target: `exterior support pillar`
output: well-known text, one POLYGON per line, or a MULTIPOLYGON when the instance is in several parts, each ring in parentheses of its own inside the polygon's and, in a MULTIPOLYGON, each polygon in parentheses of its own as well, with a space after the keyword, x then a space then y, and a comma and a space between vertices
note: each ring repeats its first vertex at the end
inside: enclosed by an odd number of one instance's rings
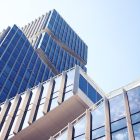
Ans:
POLYGON ((62 78, 59 92, 58 99, 58 104, 61 104, 63 101, 64 94, 64 90, 65 88, 67 75, 66 74, 68 73, 64 72, 62 74, 62 78))
POLYGON ((125 90, 123 90, 124 94, 125 110, 126 110, 126 118, 128 130, 128 135, 130 140, 134 140, 134 137, 132 125, 130 114, 129 105, 127 93, 125 90))
POLYGON ((1 129, 3 124, 9 109, 11 104, 9 100, 7 99, 5 102, 3 107, 0 113, 0 131, 1 129))
POLYGON ((43 113, 44 115, 48 112, 49 108, 50 101, 53 90, 54 84, 54 79, 52 78, 51 77, 49 85, 48 90, 46 93, 45 99, 46 97, 43 109, 43 113))
POLYGON ((90 140, 91 138, 91 114, 89 110, 86 110, 86 125, 85 136, 85 140, 90 140))
POLYGON ((19 113, 17 120, 16 119, 16 124, 14 129, 13 132, 14 134, 18 133, 21 128, 20 129, 22 121, 24 114, 26 110, 26 108, 28 104, 28 102, 31 96, 31 91, 29 90, 27 90, 25 94, 25 97, 22 103, 19 108, 19 112, 18 115, 19 113))
POLYGON ((68 131, 67 140, 72 140, 73 134, 73 125, 69 123, 68 126, 68 131))
POLYGON ((105 97, 104 96, 105 110, 105 132, 106 138, 104 139, 109 140, 111 140, 111 134, 110 121, 110 115, 109 106, 109 102, 107 98, 105 97))
POLYGON ((33 120, 34 122, 35 114, 36 111, 40 98, 43 87, 41 83, 37 88, 38 88, 38 89, 35 96, 31 110, 28 122, 30 124, 32 124, 33 120))
POLYGON ((4 140, 7 139, 8 133, 9 133, 9 129, 10 129, 13 118, 15 114, 15 112, 19 104, 20 99, 20 95, 18 93, 15 98, 11 108, 10 111, 7 116, 7 120, 5 122, 1 132, 0 139, 0 140, 4 140))

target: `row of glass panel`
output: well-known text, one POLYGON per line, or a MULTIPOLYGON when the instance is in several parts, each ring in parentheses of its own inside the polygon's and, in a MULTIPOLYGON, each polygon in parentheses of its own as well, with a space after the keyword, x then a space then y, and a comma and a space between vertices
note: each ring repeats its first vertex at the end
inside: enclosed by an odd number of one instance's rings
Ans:
POLYGON ((55 36, 65 44, 77 54, 85 61, 87 62, 87 47, 86 45, 79 37, 71 28, 58 13, 54 10, 53 11, 51 17, 49 21, 48 28, 52 31, 55 36))
MULTIPOLYGON (((55 81, 53 89, 50 100, 49 110, 47 111, 50 111, 59 105, 57 101, 58 99, 59 92, 61 84, 62 76, 60 76, 62 75, 58 76, 54 79, 55 81)), ((73 91, 72 93, 74 78, 75 70, 73 69, 67 73, 67 80, 65 81, 65 85, 63 101, 67 100, 69 98, 73 95, 73 91)), ((34 121, 44 116, 43 111, 44 103, 46 99, 46 94, 49 87, 49 80, 43 84, 43 89, 41 93, 40 94, 40 100, 38 101, 39 105, 37 109, 37 112, 35 116, 33 117, 35 118, 34 121)), ((32 88, 32 93, 29 100, 26 110, 24 113, 24 118, 22 118, 22 123, 21 130, 25 128, 30 125, 29 124, 28 121, 32 106, 37 93, 38 88, 37 87, 33 89, 32 88)), ((16 113, 14 117, 13 118, 13 122, 11 128, 9 128, 11 133, 7 132, 7 135, 9 138, 13 136, 13 131, 15 127, 17 118, 18 118, 19 112, 18 114, 18 109, 20 106, 18 106, 17 110, 16 108, 16 113)), ((7 120, 6 117, 8 115, 8 111, 7 111, 4 119, 2 124, 1 125, 0 129, 1 131, 2 127, 6 121, 7 120)), ((25 96, 24 92, 21 96, 20 105, 22 105, 23 100, 24 101, 25 96)), ((11 102, 11 106, 13 105, 13 101, 14 101, 12 98, 11 102)), ((3 103, 1 106, 1 110, 3 109, 4 105, 3 103)), ((10 113, 10 109, 9 107, 9 111, 10 113)))
POLYGON ((0 94, 1 92, 0 98, 0 102, 4 101, 7 97, 10 98, 14 96, 18 91, 18 93, 22 92, 26 89, 38 84, 39 82, 47 80, 50 76, 53 76, 53 74, 49 69, 41 60, 30 44, 26 38, 19 29, 15 26, 10 30, 10 31, 3 41, 0 48, 1 57, 0 64, 0 94))
POLYGON ((63 72, 61 71, 66 70, 70 68, 74 67, 75 63, 76 64, 80 66, 85 70, 87 69, 85 68, 84 64, 80 63, 80 61, 74 57, 72 56, 66 51, 62 48, 53 40, 51 36, 48 35, 48 33, 44 33, 42 34, 41 34, 38 41, 40 43, 36 43, 36 47, 34 48, 41 48, 45 53, 49 59, 59 72, 63 72))
POLYGON ((97 103, 100 99, 101 101, 102 96, 98 93, 96 89, 92 88, 94 87, 92 86, 91 85, 80 73, 79 82, 79 87, 83 92, 85 94, 90 98, 93 103, 97 103))
MULTIPOLYGON (((124 98, 123 94, 121 94, 117 96, 110 99, 109 100, 110 116, 111 134, 112 140, 126 140, 130 139, 128 135, 128 131, 126 117, 126 107, 124 102, 124 98)), ((140 87, 137 87, 128 91, 127 92, 128 99, 130 112, 131 114, 132 125, 134 134, 135 140, 139 140, 140 138, 140 87)), ((92 118, 91 121, 92 122, 91 129, 91 139, 96 140, 105 140, 105 109, 104 102, 103 102, 95 109, 91 111, 92 118)), ((77 123, 74 123, 74 130, 73 139, 76 140, 85 140, 85 139, 86 119, 84 115, 77 123)), ((66 140, 67 138, 67 130, 59 136, 55 138, 57 139, 55 140, 66 140)))

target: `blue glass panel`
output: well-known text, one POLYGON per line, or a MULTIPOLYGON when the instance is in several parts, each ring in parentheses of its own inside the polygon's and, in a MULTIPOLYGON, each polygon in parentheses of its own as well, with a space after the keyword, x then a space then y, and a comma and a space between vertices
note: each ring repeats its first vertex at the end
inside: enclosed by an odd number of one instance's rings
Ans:
POLYGON ((105 127, 102 127, 93 131, 92 132, 92 139, 96 139, 105 135, 105 127))
POLYGON ((139 111, 140 111, 140 87, 135 87, 137 88, 132 89, 127 92, 129 102, 130 110, 131 114, 135 113, 139 111))
POLYGON ((78 137, 77 136, 85 133, 86 124, 84 123, 86 123, 86 119, 85 116, 83 117, 75 124, 74 125, 74 137, 78 137))
POLYGON ((138 114, 135 114, 131 116, 132 122, 132 124, 139 122, 140 122, 140 113, 136 113, 138 114))
POLYGON ((135 140, 140 140, 140 123, 133 125, 133 128, 135 140))
POLYGON ((105 124, 105 114, 104 103, 101 104, 101 105, 96 108, 96 109, 91 112, 92 114, 92 130, 93 130, 102 126, 105 124))
POLYGON ((126 119, 124 119, 126 118, 122 119, 118 121, 114 122, 111 124, 111 128, 112 132, 116 131, 125 127, 126 127, 126 119))
POLYGON ((66 129, 65 132, 63 132, 60 136, 55 139, 58 140, 66 140, 67 138, 68 133, 67 135, 68 131, 66 129))
POLYGON ((80 75, 79 80, 79 87, 86 95, 87 93, 87 86, 88 84, 84 77, 80 75))
POLYGON ((112 99, 109 100, 110 108, 110 112, 111 122, 115 121, 124 117, 125 113, 124 100, 123 94, 121 94, 117 96, 112 98, 112 99))
POLYGON ((128 140, 128 134, 127 129, 123 129, 114 133, 112 133, 112 140, 128 140))
POLYGON ((85 140, 85 134, 83 135, 81 135, 77 137, 73 138, 73 140, 85 140))
POLYGON ((88 85, 88 96, 95 104, 97 101, 97 93, 95 89, 89 84, 88 85))

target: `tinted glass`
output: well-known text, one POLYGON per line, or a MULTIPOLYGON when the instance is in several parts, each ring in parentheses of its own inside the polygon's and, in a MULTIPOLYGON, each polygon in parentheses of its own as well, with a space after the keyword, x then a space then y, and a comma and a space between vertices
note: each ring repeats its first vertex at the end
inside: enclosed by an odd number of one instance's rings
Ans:
POLYGON ((67 129, 66 131, 62 133, 59 137, 56 138, 56 140, 66 140, 67 138, 67 129))
POLYGON ((114 133, 112 133, 112 140, 128 140, 128 134, 127 129, 123 129, 114 133))
POLYGON ((135 140, 140 140, 140 123, 139 123, 135 125, 133 125, 133 129, 135 138, 135 140))
POLYGON ((105 112, 104 107, 104 103, 101 104, 101 105, 94 110, 92 112, 92 130, 100 127, 104 125, 105 123, 105 115, 104 117, 105 112))
POLYGON ((105 135, 105 127, 102 127, 93 131, 92 132, 92 139, 96 139, 105 135))
POLYGON ((111 129, 113 131, 111 132, 116 131, 125 127, 126 127, 126 119, 125 118, 120 120, 115 122, 114 121, 111 125, 111 129))
POLYGON ((80 136, 73 138, 73 140, 85 140, 85 135, 80 135, 80 136))
POLYGON ((112 98, 112 100, 111 98, 109 102, 110 106, 110 112, 111 122, 115 121, 123 117, 124 117, 125 113, 124 102, 124 98, 122 93, 121 95, 119 95, 115 97, 112 98))
POLYGON ((75 137, 84 133, 85 133, 85 131, 86 123, 85 125, 86 121, 85 116, 79 120, 74 126, 74 137, 75 137))
POLYGON ((79 87, 86 95, 87 93, 87 86, 88 84, 84 77, 80 75, 79 82, 79 87))
POLYGON ((135 114, 131 116, 132 122, 132 124, 139 122, 140 122, 140 113, 136 113, 138 114, 135 114))
POLYGON ((140 111, 140 87, 135 87, 137 88, 132 89, 127 92, 129 102, 130 110, 131 114, 132 114, 136 112, 140 111))

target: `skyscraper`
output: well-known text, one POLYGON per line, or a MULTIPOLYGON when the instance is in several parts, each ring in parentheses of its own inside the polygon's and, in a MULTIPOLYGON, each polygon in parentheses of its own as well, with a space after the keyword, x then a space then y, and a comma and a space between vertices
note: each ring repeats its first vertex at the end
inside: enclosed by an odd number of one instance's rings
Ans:
MULTIPOLYGON (((14 75, 19 75, 23 78, 25 72, 26 78, 31 77, 29 80, 20 80, 18 81, 20 85, 25 84, 32 84, 31 87, 22 92, 16 94, 12 94, 13 98, 7 99, 0 105, 0 140, 8 140, 6 139, 15 140, 140 140, 140 81, 136 81, 111 92, 107 94, 103 92, 101 88, 87 75, 85 66, 87 59, 87 48, 83 41, 77 36, 55 10, 51 10, 48 14, 44 15, 38 19, 22 28, 22 32, 15 24, 11 29, 9 27, 0 34, 0 38, 1 45, 0 49, 1 57, 1 66, 4 77, 8 72, 12 73, 13 69, 17 69, 17 73, 14 75), (28 71, 28 62, 30 66, 31 76, 27 75, 28 71), (44 76, 48 77, 36 82, 39 77, 44 77, 44 76), (12 63, 19 63, 20 66, 16 65, 12 63), (73 64, 78 64, 79 66, 75 65, 72 69, 73 64), (40 71, 41 67, 44 67, 42 71, 40 71), (62 31, 64 35, 60 35, 62 31), (11 69, 6 65, 11 66, 11 69), (53 60, 56 59, 57 63, 53 60), (34 61, 31 64, 30 61, 34 61), (20 74, 20 68, 22 72, 20 74)), ((12 83, 10 83, 11 87, 17 85, 16 80, 12 83)), ((4 79, 2 83, 7 83, 7 78, 4 79)))
POLYGON ((56 11, 57 10, 53 10, 48 13, 44 15, 22 28, 22 32, 15 24, 12 28, 9 27, 1 33, 0 38, 0 102, 2 102, 8 98, 14 97, 18 93, 22 93, 25 89, 33 87, 33 86, 50 78, 51 77, 60 73, 64 70, 71 68, 76 64, 82 67, 86 72, 86 68, 85 66, 87 62, 87 46, 56 11))

